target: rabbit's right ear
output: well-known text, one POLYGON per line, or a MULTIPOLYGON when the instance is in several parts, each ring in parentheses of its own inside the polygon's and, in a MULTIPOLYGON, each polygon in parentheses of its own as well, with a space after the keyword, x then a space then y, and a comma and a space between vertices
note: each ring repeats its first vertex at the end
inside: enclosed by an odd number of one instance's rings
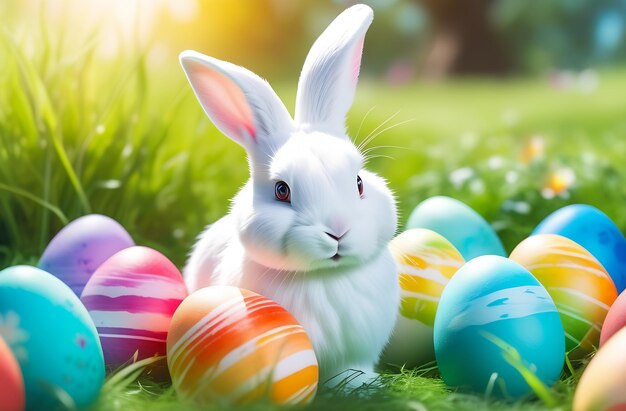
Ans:
POLYGON ((292 127, 292 121, 288 111, 268 83, 245 68, 204 55, 197 52, 188 50, 181 53, 179 57, 181 64, 198 100, 206 113, 218 129, 230 138, 244 147, 253 158, 261 155, 270 156, 287 140, 292 127))

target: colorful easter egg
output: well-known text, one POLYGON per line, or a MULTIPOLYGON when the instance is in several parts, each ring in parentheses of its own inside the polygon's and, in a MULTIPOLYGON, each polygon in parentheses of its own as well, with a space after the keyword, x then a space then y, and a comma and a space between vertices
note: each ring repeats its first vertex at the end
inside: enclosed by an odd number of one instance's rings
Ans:
POLYGON ((277 404, 300 404, 310 402, 315 395, 318 383, 318 364, 310 340, 302 327, 291 314, 274 301, 247 290, 226 286, 213 286, 198 290, 185 299, 174 315, 168 337, 168 363, 174 387, 180 396, 205 404, 217 400, 235 403, 246 403, 266 397, 277 404))
POLYGON ((610 275, 619 293, 626 288, 626 240, 617 226, 602 212, 596 208, 588 205, 578 204, 564 207, 547 216, 536 228, 532 234, 557 234, 571 239, 589 251, 603 266, 610 275))
POLYGON ((38 267, 58 277, 72 289, 79 297, 85 285, 95 270, 106 260, 120 250, 133 246, 134 242, 130 236, 122 226, 114 220, 106 216, 95 214, 79 217, 66 226, 54 237, 45 250, 39 262, 38 267))
POLYGON ((568 238, 551 234, 541 234, 527 238, 516 247, 510 256, 511 260, 518 262, 532 273, 546 289, 552 298, 560 314, 566 338, 566 351, 577 357, 587 356, 598 344, 602 325, 609 309, 617 297, 617 291, 610 276, 599 262, 584 248, 568 238))
POLYGON ((410 366, 420 365, 434 360, 433 327, 435 316, 441 293, 449 280, 464 263, 463 257, 448 240, 433 231, 425 229, 412 229, 402 233, 392 240, 388 246, 397 264, 401 291, 400 315, 398 317, 394 331, 381 359, 381 363, 410 366))
POLYGON ((502 256, 506 255, 503 245, 493 229, 478 213, 460 201, 445 196, 437 196, 428 199, 419 204, 412 212, 407 223, 407 229, 416 228, 425 228, 439 233, 452 243, 466 261, 482 255, 497 255, 502 256))
POLYGON ((565 341, 563 328, 556 307, 545 288, 522 266, 508 259, 497 256, 482 256, 469 261, 454 275, 442 293, 435 319, 434 330, 434 340, 437 363, 443 379, 448 385, 483 393, 489 391, 500 397, 517 398, 530 394, 531 390, 527 379, 529 375, 548 385, 552 385, 559 377, 565 358, 565 341))
POLYGON ((81 299, 93 319, 98 331, 102 345, 106 365, 110 370, 130 361, 137 351, 137 360, 165 354, 167 334, 172 317, 178 306, 187 295, 186 289, 180 272, 167 258, 157 251, 146 247, 136 246, 122 250, 111 257, 97 269, 85 287, 81 299))
POLYGON ((25 399, 24 384, 19 365, 10 349, 2 337, 0 337, 0 411, 22 411, 25 406, 25 399))
POLYGON ((600 340, 600 346, 604 345, 613 335, 626 326, 626 293, 622 292, 617 298, 611 306, 605 319, 601 329, 600 340))
POLYGON ((50 410, 60 408, 66 409, 68 401, 78 408, 86 407, 98 397, 104 378, 104 366, 102 352, 96 329, 86 309, 71 289, 56 277, 35 267, 17 266, 0 271, 0 333, 19 362, 24 381, 27 410, 50 410))
POLYGON ((581 377, 574 395, 573 406, 573 411, 615 411, 626 410, 626 368, 626 333, 626 329, 621 329, 600 348, 588 365, 581 377))

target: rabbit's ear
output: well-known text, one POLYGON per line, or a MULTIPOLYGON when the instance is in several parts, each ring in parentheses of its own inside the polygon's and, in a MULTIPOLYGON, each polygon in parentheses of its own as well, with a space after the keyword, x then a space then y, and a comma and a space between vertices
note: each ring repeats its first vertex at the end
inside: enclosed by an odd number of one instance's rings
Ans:
POLYGON ((313 45, 305 61, 298 85, 295 116, 295 121, 300 124, 320 127, 341 134, 345 133, 345 117, 353 102, 359 73, 364 39, 365 34, 373 19, 373 10, 368 6, 360 4, 351 7, 343 12, 330 24, 313 45))
POLYGON ((189 50, 181 53, 179 57, 182 66, 198 100, 208 116, 218 129, 230 138, 244 147, 251 154, 261 153, 270 155, 286 141, 293 121, 284 105, 267 82, 248 70, 242 67, 189 50))

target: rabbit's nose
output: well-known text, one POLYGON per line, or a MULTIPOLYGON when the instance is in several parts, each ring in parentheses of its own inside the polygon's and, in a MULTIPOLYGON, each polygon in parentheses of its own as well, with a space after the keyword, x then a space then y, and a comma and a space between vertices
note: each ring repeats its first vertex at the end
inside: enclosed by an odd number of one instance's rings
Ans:
POLYGON ((348 230, 347 230, 342 233, 343 234, 337 235, 335 234, 327 231, 325 232, 328 236, 337 241, 338 241, 346 234, 348 230))

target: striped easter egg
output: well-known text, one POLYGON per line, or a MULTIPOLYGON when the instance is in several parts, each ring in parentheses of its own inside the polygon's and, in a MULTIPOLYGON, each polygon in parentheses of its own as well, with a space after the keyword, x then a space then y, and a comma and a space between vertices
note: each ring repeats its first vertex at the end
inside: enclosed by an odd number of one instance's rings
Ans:
POLYGON ((127 362, 137 353, 137 360, 165 354, 167 334, 173 314, 187 294, 181 274, 174 264, 159 252, 146 247, 135 246, 116 253, 98 268, 85 286, 81 299, 95 323, 101 341, 106 365, 110 371, 127 362))
POLYGON ((563 324, 566 340, 566 350, 572 359, 588 354, 598 345, 601 328, 610 307, 617 297, 617 290, 609 274, 592 254, 575 242, 560 235, 548 234, 537 234, 526 239, 515 248, 510 257, 530 271, 548 291, 555 303, 563 324))
POLYGON ((434 360, 433 331, 434 320, 441 293, 449 280, 464 263, 462 255, 447 239, 432 230, 424 229, 411 229, 404 232, 391 241, 389 248, 397 264, 401 293, 400 311, 392 337, 381 359, 382 364, 414 366, 434 360))
POLYGON ((198 290, 185 299, 174 315, 168 335, 167 348, 168 364, 174 387, 181 397, 203 404, 215 401, 223 401, 229 403, 244 403, 264 398, 279 404, 300 404, 310 402, 315 395, 318 383, 318 364, 310 340, 302 327, 291 314, 274 301, 247 290, 226 286, 213 286, 198 290))

